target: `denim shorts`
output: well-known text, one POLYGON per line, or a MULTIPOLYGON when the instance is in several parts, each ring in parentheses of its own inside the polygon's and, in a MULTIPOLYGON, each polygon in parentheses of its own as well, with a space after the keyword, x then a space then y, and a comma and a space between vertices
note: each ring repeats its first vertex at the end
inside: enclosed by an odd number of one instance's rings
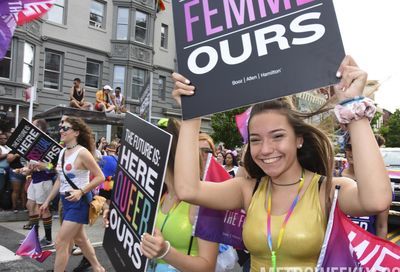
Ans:
POLYGON ((65 199, 65 195, 61 195, 60 194, 63 207, 63 220, 74 222, 81 224, 88 224, 89 220, 88 221, 89 213, 89 205, 87 200, 83 197, 78 201, 69 201, 65 199))
POLYGON ((14 170, 10 168, 9 171, 9 180, 12 182, 17 182, 24 183, 25 181, 25 176, 21 174, 18 174, 13 171, 14 170))

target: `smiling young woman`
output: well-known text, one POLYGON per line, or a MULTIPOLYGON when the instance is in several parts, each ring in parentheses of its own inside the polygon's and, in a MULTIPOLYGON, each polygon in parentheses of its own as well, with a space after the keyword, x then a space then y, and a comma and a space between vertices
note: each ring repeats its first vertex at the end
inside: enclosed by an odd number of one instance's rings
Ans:
MULTIPOLYGON (((361 70, 350 56, 345 56, 336 75, 342 79, 335 89, 337 100, 341 103, 338 107, 338 118, 347 128, 356 141, 352 141, 353 156, 356 163, 355 174, 357 181, 343 177, 332 177, 334 155, 331 142, 325 133, 304 121, 306 116, 293 110, 290 101, 282 99, 266 102, 253 106, 248 123, 250 142, 245 155, 244 165, 250 177, 238 177, 223 183, 199 182, 198 157, 194 155, 198 149, 197 139, 201 122, 200 118, 182 121, 175 161, 175 189, 179 199, 198 205, 221 210, 246 209, 247 217, 243 229, 244 242, 251 255, 251 271, 260 271, 285 267, 303 270, 315 266, 322 246, 330 200, 333 196, 335 186, 340 184, 339 206, 348 215, 364 215, 378 213, 388 208, 391 202, 391 188, 384 164, 368 120, 370 116, 368 100, 360 99, 368 75, 361 70), (345 119, 343 108, 349 109, 346 113, 352 112, 352 108, 346 103, 363 103, 368 106, 365 111, 345 117, 358 117, 345 119)), ((172 95, 180 105, 181 95, 194 95, 195 88, 188 79, 174 72, 175 87, 172 95)))

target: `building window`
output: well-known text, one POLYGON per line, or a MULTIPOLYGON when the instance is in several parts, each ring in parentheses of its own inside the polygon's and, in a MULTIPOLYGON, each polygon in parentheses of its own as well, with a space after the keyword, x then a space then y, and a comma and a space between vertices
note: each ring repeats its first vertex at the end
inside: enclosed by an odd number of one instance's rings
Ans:
POLYGON ((122 92, 123 93, 124 93, 125 79, 125 73, 126 69, 125 66, 114 66, 113 86, 114 90, 116 87, 120 87, 122 92))
POLYGON ((146 43, 147 31, 147 14, 143 13, 144 12, 137 11, 136 14, 135 34, 135 41, 143 43, 146 43))
POLYGON ((168 25, 164 24, 162 24, 161 27, 161 47, 165 49, 169 48, 168 47, 168 25))
POLYGON ((166 99, 166 77, 160 75, 159 78, 158 82, 159 84, 159 91, 161 99, 164 100, 166 99))
POLYGON ((100 76, 101 68, 101 64, 95 61, 89 60, 87 60, 86 75, 85 85, 90 87, 99 88, 100 76))
POLYGON ((0 61, 0 78, 10 78, 11 68, 11 59, 12 61, 11 50, 12 46, 10 46, 10 48, 6 53, 5 57, 0 61))
POLYGON ((47 14, 47 20, 56 23, 61 24, 65 24, 64 19, 64 13, 65 1, 63 0, 55 0, 52 7, 47 14))
POLYGON ((118 8, 117 22, 116 37, 117 40, 127 40, 128 38, 128 31, 129 13, 129 9, 127 8, 118 8))
POLYGON ((45 54, 45 61, 44 82, 44 88, 46 88, 56 90, 61 90, 61 76, 62 58, 62 54, 51 51, 46 51, 45 54))
POLYGON ((34 45, 25 42, 24 47, 24 58, 23 56, 24 61, 23 66, 22 81, 23 83, 33 85, 33 69, 35 48, 34 45))
POLYGON ((104 11, 105 13, 105 4, 93 0, 91 3, 90 11, 90 15, 89 24, 94 27, 99 28, 104 28, 105 18, 104 11))
POLYGON ((147 78, 147 71, 142 69, 137 68, 133 68, 132 71, 132 89, 131 98, 135 100, 139 100, 144 85, 147 78))

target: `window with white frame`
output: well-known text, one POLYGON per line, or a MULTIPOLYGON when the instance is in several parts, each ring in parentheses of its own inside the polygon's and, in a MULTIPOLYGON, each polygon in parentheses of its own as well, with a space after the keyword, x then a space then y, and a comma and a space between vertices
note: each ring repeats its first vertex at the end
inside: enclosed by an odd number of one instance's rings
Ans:
POLYGON ((129 8, 123 8, 119 7, 117 13, 117 19, 116 38, 118 40, 127 40, 128 38, 128 33, 129 13, 129 8))
POLYGON ((139 100, 144 85, 147 78, 147 71, 142 69, 137 68, 133 68, 132 71, 132 89, 131 98, 135 100, 139 100))
POLYGON ((92 0, 90 8, 90 13, 89 24, 94 27, 99 28, 105 28, 105 4, 101 2, 93 0, 92 0))
POLYGON ((6 53, 4 57, 0 62, 0 78, 10 78, 11 71, 11 67, 12 59, 11 50, 12 46, 10 46, 10 48, 6 53))
POLYGON ((120 87, 122 92, 123 93, 124 93, 125 83, 125 77, 126 67, 124 66, 119 66, 115 65, 114 67, 113 84, 113 88, 120 87))
POLYGON ((148 16, 147 14, 139 11, 136 11, 135 30, 135 41, 142 43, 146 43, 147 39, 147 32, 148 16))
POLYGON ((161 24, 161 42, 160 46, 165 49, 169 48, 168 47, 168 25, 164 24, 161 24))
POLYGON ((101 63, 91 60, 88 59, 87 61, 86 72, 85 82, 85 86, 97 88, 99 88, 100 79, 101 67, 101 63))
POLYGON ((63 54, 54 51, 46 50, 45 53, 45 60, 44 81, 44 88, 46 88, 56 90, 61 90, 61 70, 63 58, 63 54))
POLYGON ((65 13, 64 15, 65 7, 65 0, 55 0, 52 7, 47 13, 47 20, 56 23, 61 24, 65 24, 65 13))
POLYGON ((25 42, 24 47, 24 55, 23 59, 24 61, 23 66, 22 81, 23 83, 33 85, 33 74, 34 64, 35 50, 35 46, 29 43, 25 42))

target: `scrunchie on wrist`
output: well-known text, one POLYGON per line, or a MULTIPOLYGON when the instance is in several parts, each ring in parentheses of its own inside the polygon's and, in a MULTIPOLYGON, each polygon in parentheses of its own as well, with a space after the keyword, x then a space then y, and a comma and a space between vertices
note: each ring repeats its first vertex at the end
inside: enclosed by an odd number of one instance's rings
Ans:
POLYGON ((345 126, 355 120, 359 120, 363 118, 367 118, 370 122, 374 116, 376 111, 376 107, 371 99, 363 97, 355 97, 348 100, 343 101, 339 104, 335 106, 334 111, 339 123, 345 126))

